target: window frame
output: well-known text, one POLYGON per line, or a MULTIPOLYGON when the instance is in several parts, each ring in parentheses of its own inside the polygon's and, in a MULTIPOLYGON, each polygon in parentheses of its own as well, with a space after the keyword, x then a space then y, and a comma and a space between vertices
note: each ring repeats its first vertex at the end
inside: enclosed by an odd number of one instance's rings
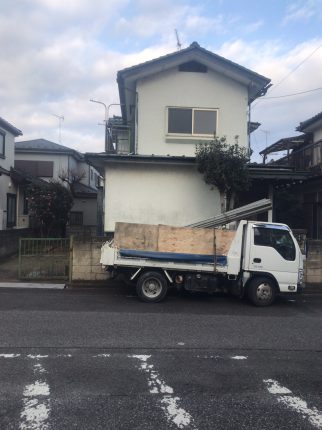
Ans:
POLYGON ((70 211, 69 216, 69 225, 75 227, 83 226, 84 224, 84 215, 83 211, 70 211))
POLYGON ((268 227, 264 225, 253 225, 253 244, 256 246, 268 247, 276 250, 279 255, 286 261, 294 262, 296 259, 296 247, 293 239, 291 234, 289 230, 283 226, 268 227), (266 231, 270 237, 268 242, 260 242, 258 241, 261 231, 266 231), (277 244, 277 231, 282 235, 283 234, 289 239, 289 243, 286 242, 277 244), (258 232, 259 236, 255 233, 258 232))
POLYGON ((6 137, 6 133, 2 130, 0 128, 0 158, 5 158, 6 137), (1 150, 1 139, 3 143, 1 150))
POLYGON ((185 138, 206 138, 204 139, 214 138, 214 135, 218 135, 218 123, 219 109, 217 108, 192 107, 179 106, 167 106, 166 111, 166 137, 185 138), (169 132, 169 115, 170 109, 191 110, 192 112, 191 120, 192 122, 191 127, 192 133, 179 133, 169 132), (195 111, 201 111, 214 112, 216 113, 215 118, 215 132, 210 134, 206 133, 194 133, 195 123, 195 111))

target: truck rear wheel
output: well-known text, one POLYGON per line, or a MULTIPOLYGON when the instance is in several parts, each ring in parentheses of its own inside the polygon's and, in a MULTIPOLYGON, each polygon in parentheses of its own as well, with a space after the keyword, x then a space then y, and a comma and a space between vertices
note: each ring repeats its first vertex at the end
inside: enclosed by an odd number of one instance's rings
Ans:
POLYGON ((252 279, 248 287, 248 297, 252 303, 256 306, 260 306, 262 307, 271 305, 274 301, 276 296, 276 288, 273 281, 267 277, 259 277, 252 279))
POLYGON ((142 274, 139 278, 137 282, 136 290, 139 297, 142 301, 149 302, 159 302, 164 299, 167 292, 168 287, 168 283, 165 277, 161 273, 153 271, 149 271, 151 272, 146 272, 142 274))

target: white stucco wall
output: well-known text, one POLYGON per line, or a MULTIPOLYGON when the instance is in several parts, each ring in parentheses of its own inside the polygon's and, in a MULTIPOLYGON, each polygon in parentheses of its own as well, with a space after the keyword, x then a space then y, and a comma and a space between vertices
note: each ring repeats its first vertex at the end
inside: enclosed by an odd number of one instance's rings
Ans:
MULTIPOLYGON (((17 191, 9 175, 3 174, 0 177, 0 230, 6 229, 7 211, 7 193, 16 194, 17 191)), ((10 172, 10 168, 14 166, 14 142, 15 138, 11 133, 4 129, 0 128, 5 134, 5 153, 4 158, 0 157, 0 166, 10 172)))
POLYGON ((167 107, 219 108, 217 135, 221 137, 225 135, 229 143, 235 143, 235 136, 239 135, 239 145, 247 147, 247 88, 233 80, 210 70, 206 73, 179 72, 176 68, 141 80, 137 82, 138 102, 138 146, 137 150, 138 154, 173 155, 195 156, 196 140, 182 141, 178 143, 170 143, 166 135, 166 123, 167 107))
POLYGON ((95 199, 90 199, 74 198, 74 202, 73 206, 71 210, 72 211, 82 212, 83 214, 83 225, 89 226, 92 225, 96 225, 97 223, 97 200, 95 199))
POLYGON ((175 166, 135 164, 123 165, 108 165, 105 171, 106 178, 105 199, 105 231, 114 231, 116 221, 155 224, 164 224, 176 226, 183 226, 191 223, 209 218, 220 213, 220 196, 218 190, 213 190, 204 183, 202 175, 198 173, 195 166, 175 166))
POLYGON ((49 180, 53 179, 57 180, 59 176, 62 172, 68 172, 68 170, 74 168, 74 164, 70 161, 68 163, 68 156, 64 155, 47 154, 27 153, 15 153, 15 159, 18 160, 44 161, 53 161, 53 178, 44 177, 43 180, 49 180))

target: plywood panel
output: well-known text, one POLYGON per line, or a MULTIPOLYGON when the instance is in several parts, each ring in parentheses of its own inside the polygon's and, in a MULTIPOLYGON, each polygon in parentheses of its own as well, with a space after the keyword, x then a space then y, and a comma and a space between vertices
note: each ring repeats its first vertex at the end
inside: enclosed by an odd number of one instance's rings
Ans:
POLYGON ((235 233, 234 231, 215 229, 190 228, 180 227, 174 227, 163 225, 136 224, 134 223, 123 223, 117 222, 115 230, 115 245, 119 248, 166 252, 200 254, 209 254, 226 255, 229 249, 235 233))
POLYGON ((236 231, 215 229, 216 239, 216 254, 219 255, 227 255, 229 249, 236 232, 234 232, 236 231))
POLYGON ((118 248, 132 249, 153 251, 157 251, 158 237, 158 226, 156 225, 141 224, 129 223, 125 223, 117 222, 115 228, 115 232, 114 239, 115 243, 118 248))
POLYGON ((174 227, 159 225, 158 251, 163 252, 191 253, 196 254, 214 254, 214 229, 198 229, 174 227))

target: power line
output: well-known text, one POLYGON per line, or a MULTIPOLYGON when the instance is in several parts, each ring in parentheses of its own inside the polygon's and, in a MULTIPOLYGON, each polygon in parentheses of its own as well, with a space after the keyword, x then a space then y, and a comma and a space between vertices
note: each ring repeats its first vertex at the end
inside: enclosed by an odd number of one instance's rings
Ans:
MULTIPOLYGON (((319 50, 322 46, 322 44, 316 48, 306 57, 295 67, 283 78, 275 85, 274 85, 272 89, 269 89, 270 92, 274 91, 278 86, 282 83, 292 74, 303 64, 319 50)), ((254 109, 259 103, 269 97, 264 97, 266 98, 262 98, 255 103, 252 108, 254 109)))
POLYGON ((318 88, 308 90, 295 93, 278 96, 269 96, 262 99, 261 101, 264 101, 268 99, 276 99, 288 97, 295 96, 299 95, 316 91, 321 90, 322 90, 322 87, 318 87, 318 88))
POLYGON ((293 69, 280 81, 273 87, 272 91, 278 87, 276 86, 278 86, 283 82, 292 74, 303 64, 311 57, 313 56, 315 52, 319 50, 322 46, 322 44, 316 48, 304 59, 293 69))

